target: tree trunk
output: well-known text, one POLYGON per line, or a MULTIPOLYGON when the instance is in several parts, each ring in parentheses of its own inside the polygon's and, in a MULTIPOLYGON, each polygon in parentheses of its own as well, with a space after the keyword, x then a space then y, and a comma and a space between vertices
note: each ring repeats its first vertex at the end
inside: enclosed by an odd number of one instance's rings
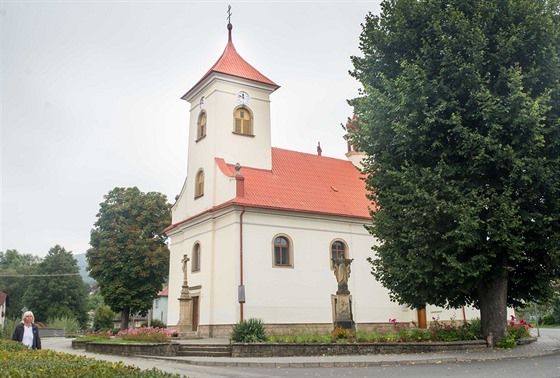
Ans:
POLYGON ((129 328, 130 309, 125 309, 127 310, 123 310, 121 314, 121 330, 125 330, 129 328))
POLYGON ((497 342, 505 337, 507 333, 507 291, 508 281, 507 270, 500 274, 492 277, 484 281, 479 282, 477 290, 480 310, 482 333, 487 343, 487 347, 493 347, 497 342))

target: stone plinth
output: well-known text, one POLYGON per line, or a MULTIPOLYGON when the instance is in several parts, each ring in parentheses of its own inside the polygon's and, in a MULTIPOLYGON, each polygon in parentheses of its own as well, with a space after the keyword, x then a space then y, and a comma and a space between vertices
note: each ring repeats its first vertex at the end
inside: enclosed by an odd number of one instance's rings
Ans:
POLYGON ((350 295, 348 294, 337 294, 335 304, 335 316, 334 327, 340 327, 346 329, 355 330, 355 324, 353 320, 350 295))

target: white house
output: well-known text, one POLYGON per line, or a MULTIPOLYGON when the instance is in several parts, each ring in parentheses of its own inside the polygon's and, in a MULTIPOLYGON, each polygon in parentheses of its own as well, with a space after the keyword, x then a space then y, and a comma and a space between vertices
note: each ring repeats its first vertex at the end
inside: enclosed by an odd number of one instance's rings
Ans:
POLYGON ((158 320, 167 325, 168 296, 168 285, 159 292, 157 297, 153 301, 151 315, 151 320, 158 320))
POLYGON ((187 276, 192 302, 193 330, 204 336, 228 336, 232 325, 243 319, 261 318, 272 333, 333 330, 333 302, 337 284, 330 258, 337 255, 353 259, 348 287, 352 296, 352 311, 357 330, 394 319, 400 322, 420 321, 434 317, 442 319, 470 319, 479 315, 474 309, 445 310, 428 306, 424 312, 409 309, 390 301, 388 293, 371 274, 371 266, 366 259, 372 255, 371 246, 376 242, 363 226, 371 221, 364 183, 358 168, 361 155, 349 146, 348 161, 324 156, 304 153, 271 147, 271 96, 280 86, 254 68, 237 53, 232 40, 232 26, 228 23, 228 40, 224 52, 202 78, 182 97, 188 104, 190 113, 187 176, 183 187, 172 209, 172 224, 165 231, 170 238, 169 298, 167 324, 174 327, 179 321, 179 298, 183 281, 182 258, 188 254, 187 276))

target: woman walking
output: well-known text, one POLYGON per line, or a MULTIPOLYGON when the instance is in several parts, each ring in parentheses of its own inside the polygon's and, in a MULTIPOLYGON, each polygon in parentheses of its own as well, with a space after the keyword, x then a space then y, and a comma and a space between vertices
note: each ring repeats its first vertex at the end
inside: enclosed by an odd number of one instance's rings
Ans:
POLYGON ((30 349, 41 349, 41 344, 38 327, 34 322, 34 314, 30 311, 26 311, 22 317, 22 322, 17 325, 12 336, 12 340, 20 342, 27 346, 30 349))

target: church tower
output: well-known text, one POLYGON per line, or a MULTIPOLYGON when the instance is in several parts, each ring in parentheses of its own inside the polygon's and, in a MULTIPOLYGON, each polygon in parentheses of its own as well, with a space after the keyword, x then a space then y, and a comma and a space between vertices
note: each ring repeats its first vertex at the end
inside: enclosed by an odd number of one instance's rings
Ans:
POLYGON ((224 186, 215 181, 219 167, 215 159, 223 159, 224 163, 234 164, 239 163, 241 167, 249 167, 267 170, 272 169, 271 143, 270 96, 279 86, 257 70, 241 57, 235 49, 232 39, 232 24, 228 22, 228 42, 222 54, 216 62, 196 84, 180 98, 190 103, 190 113, 187 173, 187 178, 178 202, 175 207, 174 218, 183 219, 215 206, 232 193, 227 192, 229 184, 224 186))

